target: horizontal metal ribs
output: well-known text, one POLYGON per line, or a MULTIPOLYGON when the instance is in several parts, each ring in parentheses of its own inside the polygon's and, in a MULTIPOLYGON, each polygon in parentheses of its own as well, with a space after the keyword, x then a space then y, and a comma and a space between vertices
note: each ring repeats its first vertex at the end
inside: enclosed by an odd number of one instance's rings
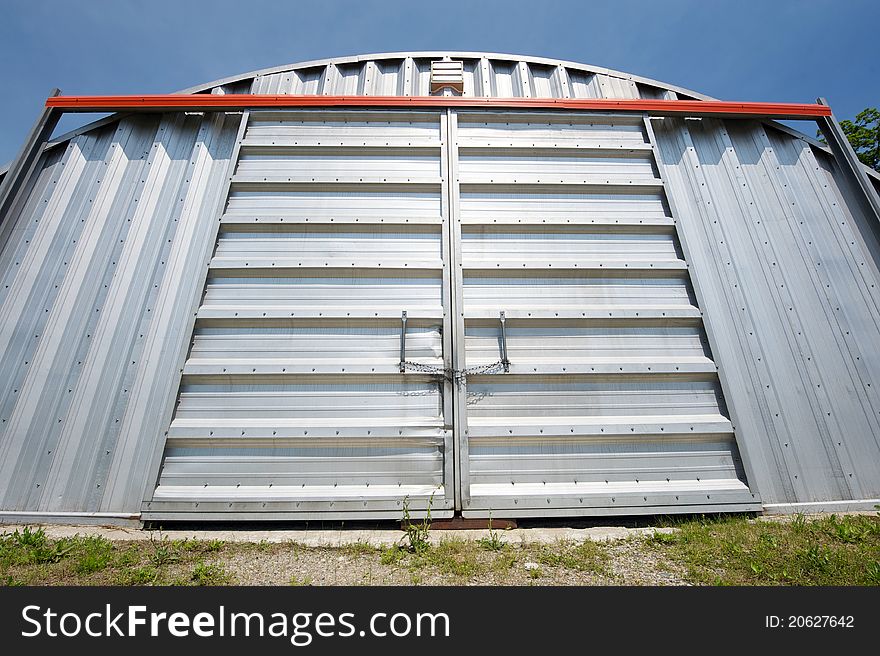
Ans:
POLYGON ((444 454, 448 438, 443 419, 441 385, 433 375, 399 371, 400 312, 408 310, 407 357, 426 365, 443 366, 441 147, 440 114, 425 112, 252 112, 235 170, 181 388, 177 411, 169 432, 161 479, 149 511, 160 518, 176 512, 244 511, 369 514, 399 518, 402 498, 411 496, 413 508, 423 507, 434 494, 433 510, 444 513, 444 454))
POLYGON ((642 512, 672 505, 686 508, 753 507, 754 501, 742 479, 739 459, 694 297, 642 117, 575 114, 510 113, 459 113, 457 131, 466 363, 470 368, 495 359, 500 347, 495 317, 505 310, 505 352, 510 364, 506 376, 470 376, 466 393, 468 470, 465 515, 507 515, 642 512))

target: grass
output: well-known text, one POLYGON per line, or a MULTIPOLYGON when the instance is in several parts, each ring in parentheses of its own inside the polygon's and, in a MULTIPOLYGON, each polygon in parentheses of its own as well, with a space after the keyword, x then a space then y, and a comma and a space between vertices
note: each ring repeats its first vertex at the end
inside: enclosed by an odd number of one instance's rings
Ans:
POLYGON ((196 564, 191 573, 187 584, 198 586, 205 586, 224 585, 230 582, 231 578, 227 573, 224 566, 220 564, 207 564, 201 561, 196 564))
POLYGON ((605 573, 606 552, 600 544, 590 541, 586 541, 582 543, 576 543, 569 541, 559 541, 552 545, 542 545, 538 547, 537 561, 541 564, 550 567, 562 567, 570 570, 584 572, 605 573))
POLYGON ((9 585, 85 584, 100 585, 223 585, 234 582, 221 563, 206 562, 206 557, 222 552, 227 547, 223 541, 172 540, 153 536, 147 542, 112 542, 98 536, 76 536, 54 540, 49 539, 43 530, 26 527, 21 531, 0 535, 0 584, 9 585))
POLYGON ((352 556, 369 555, 374 554, 380 551, 380 549, 364 541, 359 541, 339 547, 340 551, 345 554, 352 556))
POLYGON ((737 516, 705 518, 671 522, 677 531, 667 535, 655 534, 650 543, 684 568, 687 578, 693 583, 715 585, 784 585, 807 586, 842 585, 880 585, 880 516, 852 515, 839 517, 833 515, 816 519, 797 516, 787 521, 757 521, 737 516))
POLYGON ((306 576, 302 576, 292 575, 287 583, 291 586, 309 586, 313 583, 311 577, 306 576))
POLYGON ((623 580, 617 572, 635 556, 644 560, 649 571, 672 571, 675 579, 702 585, 880 585, 880 514, 813 518, 795 517, 782 521, 761 521, 740 516, 704 517, 658 521, 675 528, 675 532, 615 544, 563 541, 547 544, 505 543, 494 530, 479 540, 465 540, 451 532, 414 547, 405 534, 397 545, 381 549, 362 541, 340 547, 309 547, 293 542, 227 543, 217 540, 172 540, 158 532, 146 541, 110 541, 93 535, 49 539, 42 529, 25 529, 0 536, 0 585, 166 585, 207 586, 254 582, 246 572, 261 559, 267 559, 269 577, 274 576, 277 584, 306 585, 347 582, 351 584, 569 584, 618 583, 623 580))

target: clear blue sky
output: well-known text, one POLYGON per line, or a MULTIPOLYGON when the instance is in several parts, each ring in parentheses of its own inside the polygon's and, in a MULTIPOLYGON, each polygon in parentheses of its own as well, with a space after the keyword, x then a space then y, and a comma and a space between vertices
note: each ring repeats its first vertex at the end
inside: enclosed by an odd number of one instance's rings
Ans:
MULTIPOLYGON (((878 60, 880 0, 780 0, 716 2, 710 0, 570 1, 547 0, 492 2, 447 0, 313 1, 219 0, 200 2, 181 0, 0 0, 0 56, 4 73, 0 111, 0 165, 15 155, 50 89, 56 85, 66 94, 166 93, 248 70, 317 58, 375 52, 443 49, 519 53, 571 60, 616 69, 672 83, 724 99, 805 102, 826 95, 839 118, 848 118, 867 106, 880 106, 880 66, 878 60)), ((68 129, 82 117, 68 117, 61 127, 68 129)))

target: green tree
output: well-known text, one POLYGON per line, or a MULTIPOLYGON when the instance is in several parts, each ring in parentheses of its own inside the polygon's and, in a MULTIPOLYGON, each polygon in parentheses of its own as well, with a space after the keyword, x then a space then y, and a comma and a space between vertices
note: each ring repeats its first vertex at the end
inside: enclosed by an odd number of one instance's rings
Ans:
POLYGON ((870 107, 857 114, 854 121, 844 120, 840 122, 842 129, 860 160, 866 165, 880 172, 880 110, 870 107))

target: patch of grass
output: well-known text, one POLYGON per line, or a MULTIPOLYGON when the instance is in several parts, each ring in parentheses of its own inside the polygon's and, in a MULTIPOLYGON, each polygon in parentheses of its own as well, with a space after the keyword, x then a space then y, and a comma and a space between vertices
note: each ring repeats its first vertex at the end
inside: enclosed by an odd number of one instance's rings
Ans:
POLYGON ((396 565, 406 557, 406 551, 401 547, 397 545, 394 545, 382 551, 380 558, 380 563, 384 565, 396 565))
POLYGON ((678 532, 668 535, 655 534, 648 542, 685 567, 688 579, 696 583, 720 585, 877 585, 880 580, 880 517, 860 515, 832 516, 815 519, 796 516, 788 521, 756 521, 740 516, 695 518, 677 523, 678 532))
POLYGON ((308 586, 312 585, 312 578, 307 576, 300 577, 296 575, 292 575, 287 583, 291 586, 308 586))
POLYGON ((48 538, 42 529, 25 528, 12 533, 0 535, 0 583, 14 584, 19 581, 31 585, 161 585, 170 582, 182 585, 213 585, 230 582, 231 578, 221 565, 207 565, 202 561, 205 554, 233 551, 221 541, 178 540, 172 541, 154 534, 148 542, 113 542, 102 537, 78 535, 54 540, 48 538))
POLYGON ((186 538, 188 539, 170 541, 166 546, 170 551, 177 554, 186 553, 204 554, 209 553, 215 553, 221 550, 225 545, 225 541, 216 539, 210 540, 199 540, 186 538))
POLYGON ((109 566, 114 556, 114 546, 110 541, 98 536, 78 537, 73 540, 73 547, 71 556, 74 560, 73 570, 78 574, 89 574, 103 570, 109 566))
POLYGON ((590 540, 579 543, 568 541, 559 541, 553 545, 543 545, 538 547, 536 556, 539 563, 551 567, 561 567, 570 570, 600 573, 604 571, 604 563, 607 559, 607 555, 600 545, 590 540))
POLYGON ((376 554, 375 553, 380 550, 367 542, 358 540, 360 541, 344 545, 339 548, 341 552, 348 555, 357 556, 376 554))
POLYGON ((199 586, 210 586, 223 585, 231 582, 231 577, 226 571, 222 564, 207 564, 201 561, 196 564, 191 573, 189 581, 190 585, 199 586))
POLYGON ((443 540, 438 544, 424 552, 414 565, 421 566, 429 566, 437 569, 440 573, 452 575, 458 577, 471 577, 484 572, 487 567, 477 559, 478 547, 474 542, 455 539, 443 540))
POLYGON ((503 549, 502 551, 497 553, 493 559, 491 565, 492 570, 499 573, 505 573, 510 571, 517 561, 517 555, 508 549, 503 549))
POLYGON ((150 565, 136 568, 124 569, 117 574, 115 584, 129 586, 138 586, 159 585, 162 581, 161 571, 150 565))
POLYGON ((76 547, 76 538, 72 538, 50 542, 42 528, 32 529, 27 526, 22 530, 0 536, 0 565, 7 566, 52 563, 60 562, 76 547))
POLYGON ((113 564, 114 567, 119 568, 127 568, 138 564, 141 560, 141 553, 138 547, 134 545, 130 545, 126 547, 120 547, 115 550, 114 555, 115 562, 113 564))

